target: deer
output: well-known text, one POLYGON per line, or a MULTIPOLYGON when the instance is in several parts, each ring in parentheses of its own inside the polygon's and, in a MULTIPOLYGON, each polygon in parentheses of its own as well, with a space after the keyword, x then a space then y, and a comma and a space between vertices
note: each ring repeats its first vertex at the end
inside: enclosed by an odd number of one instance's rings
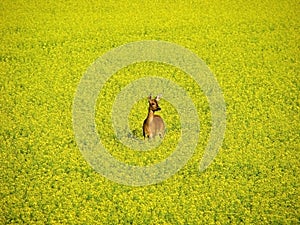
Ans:
POLYGON ((161 109, 158 104, 158 103, 161 98, 161 94, 157 96, 153 99, 152 98, 151 93, 148 98, 149 107, 148 108, 148 113, 147 117, 144 121, 143 126, 143 133, 144 139, 149 138, 147 139, 151 139, 157 136, 160 136, 158 137, 163 138, 165 130, 165 125, 163 120, 159 115, 155 115, 153 114, 157 111, 160 111, 161 109))

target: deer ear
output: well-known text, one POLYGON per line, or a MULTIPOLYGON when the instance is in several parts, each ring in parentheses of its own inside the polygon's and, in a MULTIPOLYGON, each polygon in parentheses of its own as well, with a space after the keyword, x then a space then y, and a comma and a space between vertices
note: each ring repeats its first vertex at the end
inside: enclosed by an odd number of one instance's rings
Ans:
POLYGON ((152 98, 151 94, 151 92, 149 96, 148 97, 149 102, 152 98))
POLYGON ((161 99, 162 95, 163 94, 160 94, 156 96, 156 101, 159 101, 161 99))

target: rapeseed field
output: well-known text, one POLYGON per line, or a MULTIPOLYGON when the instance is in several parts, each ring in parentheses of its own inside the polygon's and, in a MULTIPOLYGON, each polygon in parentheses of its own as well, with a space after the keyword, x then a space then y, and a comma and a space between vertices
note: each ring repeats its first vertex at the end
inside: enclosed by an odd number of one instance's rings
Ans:
MULTIPOLYGON (((266 1, 217 1, 176 1, 155 1, 139 0, 103 1, 99 0, 85 1, 45 1, 5 0, 0 3, 1 14, 0 31, 0 151, 1 176, 0 185, 0 224, 206 224, 300 224, 299 195, 299 177, 300 173, 299 148, 299 2, 295 0, 285 1, 270 0, 266 1), (202 59, 217 80, 226 104, 226 129, 221 147, 210 165, 203 171, 199 171, 199 164, 204 154, 212 127, 212 116, 207 96, 191 76, 179 68, 163 63, 146 61, 126 66, 115 73, 105 82, 95 104, 95 127, 103 145, 114 158, 129 165, 148 166, 162 161, 171 154, 181 139, 181 119, 178 109, 167 100, 169 91, 165 90, 159 104, 162 109, 159 113, 167 125, 167 132, 161 144, 151 151, 134 151, 119 140, 112 125, 112 110, 119 93, 137 79, 160 78, 177 84, 193 102, 200 122, 200 129, 194 154, 178 172, 163 181, 147 185, 135 186, 121 184, 99 174, 86 160, 76 141, 73 123, 74 97, 83 76, 97 59, 113 49, 134 42, 147 40, 163 41, 184 47, 202 59)), ((145 96, 133 104, 121 105, 130 112, 127 118, 133 140, 143 140, 142 125, 147 115, 148 94, 158 95, 149 83, 145 96)), ((174 97, 180 101, 183 94, 174 97)))

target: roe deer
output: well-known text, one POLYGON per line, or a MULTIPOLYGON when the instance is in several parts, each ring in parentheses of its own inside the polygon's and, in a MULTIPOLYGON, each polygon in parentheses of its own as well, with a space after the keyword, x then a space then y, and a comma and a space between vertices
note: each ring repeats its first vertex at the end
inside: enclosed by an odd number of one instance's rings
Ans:
POLYGON ((159 95, 154 99, 153 100, 150 93, 150 95, 148 98, 149 106, 148 111, 148 115, 143 124, 143 133, 144 139, 147 138, 153 138, 158 135, 162 138, 164 134, 165 129, 165 125, 163 119, 158 115, 154 115, 154 112, 157 111, 161 110, 161 109, 158 104, 159 99, 160 101, 161 95, 159 95))

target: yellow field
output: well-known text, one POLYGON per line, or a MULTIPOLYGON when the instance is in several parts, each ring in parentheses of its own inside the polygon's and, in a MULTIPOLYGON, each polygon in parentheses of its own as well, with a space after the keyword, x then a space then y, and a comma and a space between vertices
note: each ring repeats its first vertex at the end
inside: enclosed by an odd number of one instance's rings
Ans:
MULTIPOLYGON (((0 76, 0 162, 1 166, 0 193, 0 224, 198 224, 298 224, 300 219, 299 200, 299 121, 299 2, 295 0, 287 1, 143 1, 39 1, 5 0, 0 3, 0 76), (168 95, 181 102, 183 95, 174 96, 171 89, 164 89, 160 113, 167 125, 167 133, 161 145, 152 151, 134 151, 118 140, 112 125, 112 110, 114 102, 120 92, 137 79, 150 77, 168 79, 184 90, 194 104, 200 123, 199 137, 195 151, 190 159, 178 172, 161 182, 143 186, 124 185, 102 176, 86 161, 76 141, 73 126, 74 99, 80 81, 92 63, 112 49, 133 42, 147 40, 166 41, 186 48, 203 60, 210 69, 222 91, 226 105, 226 129, 222 146, 212 163, 203 172, 199 172, 199 165, 208 143, 213 122, 207 97, 190 75, 171 65, 155 62, 140 62, 121 69, 106 81, 97 99, 95 107, 95 124, 102 143, 113 157, 129 165, 149 166, 162 161, 171 154, 180 140, 182 134, 179 110, 167 100, 168 95)), ((131 105, 123 105, 130 111, 128 122, 134 139, 142 140, 142 124, 147 114, 147 97, 150 92, 156 95, 154 84, 148 81, 144 98, 131 105)), ((133 91, 132 96, 145 93, 133 91)))

